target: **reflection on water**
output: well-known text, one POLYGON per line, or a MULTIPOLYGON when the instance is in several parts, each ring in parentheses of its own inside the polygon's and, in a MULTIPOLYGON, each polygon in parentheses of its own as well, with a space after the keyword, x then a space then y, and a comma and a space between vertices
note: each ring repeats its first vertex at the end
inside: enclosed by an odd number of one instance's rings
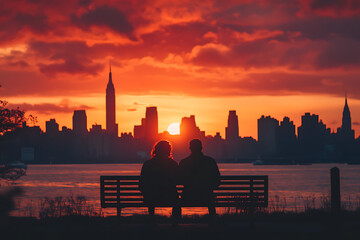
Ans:
MULTIPOLYGON (((299 210, 303 209, 305 205, 310 204, 315 199, 316 204, 320 204, 321 198, 328 195, 330 190, 330 168, 337 166, 340 168, 341 181, 341 192, 344 203, 351 203, 353 208, 358 207, 360 196, 360 165, 330 164, 298 165, 270 166, 260 165, 254 166, 250 164, 218 164, 222 175, 269 175, 269 193, 270 205, 275 204, 279 202, 289 210, 295 209, 299 210), (286 197, 286 203, 283 202, 286 197)), ((27 171, 27 176, 22 177, 16 184, 24 187, 24 195, 18 200, 21 204, 20 208, 12 214, 17 215, 23 215, 25 207, 29 205, 36 207, 40 200, 47 196, 51 198, 59 196, 79 195, 84 196, 93 204, 100 208, 99 189, 99 179, 101 175, 139 175, 141 168, 141 164, 87 164, 85 165, 30 165, 27 171)), ((206 208, 186 208, 182 210, 184 214, 203 214, 207 212, 206 208)), ((146 209, 124 209, 122 213, 126 215, 137 213, 143 214, 147 212, 146 209)), ((169 214, 170 209, 162 209, 158 212, 169 214)), ((104 214, 114 213, 114 211, 105 209, 104 214)), ((219 209, 221 213, 227 209, 219 209)))

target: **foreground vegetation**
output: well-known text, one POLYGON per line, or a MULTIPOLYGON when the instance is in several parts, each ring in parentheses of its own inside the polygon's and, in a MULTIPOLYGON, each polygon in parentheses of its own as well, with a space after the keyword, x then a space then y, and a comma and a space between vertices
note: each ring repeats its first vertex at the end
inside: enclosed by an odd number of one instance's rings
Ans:
MULTIPOLYGON (((116 237, 118 239, 225 239, 260 239, 264 240, 271 239, 317 239, 360 239, 360 207, 353 210, 343 210, 335 214, 330 209, 328 198, 322 198, 321 204, 315 209, 314 198, 304 199, 304 211, 287 211, 285 201, 280 198, 275 198, 267 209, 258 209, 254 212, 230 208, 225 210, 224 214, 219 215, 213 222, 208 215, 185 215, 178 227, 173 227, 170 216, 156 216, 155 223, 151 221, 146 214, 135 215, 118 218, 114 216, 104 217, 101 211, 83 197, 71 195, 67 197, 48 198, 42 199, 38 209, 28 209, 28 217, 9 217, 9 211, 2 211, 0 218, 0 239, 64 239, 68 240, 75 239, 107 239, 116 237)), ((14 190, 7 195, 11 198, 17 194, 14 190)), ((6 206, 13 208, 15 204, 10 204, 6 206)))
POLYGON ((216 221, 209 225, 209 219, 207 215, 199 216, 185 216, 179 226, 173 228, 170 218, 165 216, 157 216, 155 225, 151 224, 147 215, 136 215, 118 218, 116 217, 74 216, 50 217, 41 219, 25 217, 18 218, 14 217, 3 217, 0 224, 1 239, 111 239, 115 237, 119 239, 230 239, 343 239, 360 239, 360 211, 344 211, 336 215, 326 211, 314 210, 300 213, 293 213, 275 212, 271 214, 260 212, 253 214, 230 214, 220 215, 216 221))

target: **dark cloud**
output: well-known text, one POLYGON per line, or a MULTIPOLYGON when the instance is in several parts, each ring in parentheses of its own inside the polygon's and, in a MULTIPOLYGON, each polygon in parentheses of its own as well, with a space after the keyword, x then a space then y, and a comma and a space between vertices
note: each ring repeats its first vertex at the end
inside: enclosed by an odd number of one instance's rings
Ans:
POLYGON ((360 17, 356 16, 347 18, 334 18, 314 16, 307 18, 295 18, 287 22, 272 26, 268 27, 271 29, 281 29, 285 31, 301 32, 301 37, 313 40, 328 40, 334 37, 339 37, 350 38, 355 39, 360 41, 360 31, 357 30, 360 28, 360 17))
POLYGON ((352 124, 356 126, 360 126, 360 122, 353 122, 352 124))
POLYGON ((34 42, 30 43, 30 50, 38 54, 48 58, 51 61, 56 61, 52 63, 39 63, 38 66, 41 73, 52 74, 62 73, 75 74, 84 74, 97 75, 104 67, 102 64, 94 63, 92 57, 92 53, 91 48, 87 46, 85 42, 76 41, 72 42, 67 42, 61 43, 57 42, 53 43, 39 42, 34 42))
POLYGON ((29 65, 26 61, 20 60, 21 61, 16 61, 10 62, 10 65, 13 66, 24 68, 29 66, 29 65))
POLYGON ((81 61, 77 59, 68 59, 70 60, 66 60, 62 63, 44 64, 38 64, 40 72, 46 74, 68 73, 69 74, 83 74, 96 75, 105 68, 102 64, 85 64, 81 61))
POLYGON ((314 9, 320 9, 332 7, 345 7, 347 5, 347 1, 345 0, 313 0, 310 4, 310 6, 314 9))
POLYGON ((120 34, 125 34, 134 41, 135 39, 133 34, 134 28, 127 18, 125 14, 121 11, 114 7, 106 6, 100 6, 83 14, 79 17, 73 16, 72 18, 72 22, 79 25, 81 27, 87 29, 92 26, 107 27, 120 34))
POLYGON ((0 46, 7 43, 12 41, 21 39, 25 37, 30 31, 39 36, 45 35, 50 32, 51 28, 48 22, 48 17, 44 14, 39 14, 17 13, 13 13, 5 11, 4 13, 0 12, 0 46), (23 31, 27 29, 29 31, 23 31))
POLYGON ((94 109, 93 107, 85 105, 77 105, 73 104, 67 100, 62 100, 59 104, 49 103, 29 104, 30 103, 13 104, 9 104, 9 107, 14 108, 14 107, 18 107, 23 110, 28 111, 34 112, 40 114, 44 114, 65 113, 72 113, 74 110, 79 109, 84 109, 86 110, 90 109, 94 109))
MULTIPOLYGON (((275 42, 270 39, 262 39, 258 40, 245 42, 240 42, 229 47, 223 45, 213 44, 203 45, 205 46, 199 46, 193 50, 193 55, 190 61, 201 66, 241 67, 247 69, 252 67, 256 68, 271 67, 286 66, 294 69, 298 69, 312 64, 313 59, 308 59, 308 53, 313 51, 316 45, 301 45, 303 44, 289 46, 287 43, 275 42)), ((317 52, 320 49, 315 49, 317 52)), ((315 68, 317 66, 311 66, 315 68)))
POLYGON ((90 5, 92 2, 92 0, 79 0, 78 2, 80 7, 81 6, 86 6, 86 7, 90 5))
POLYGON ((331 9, 337 11, 339 11, 345 9, 355 10, 360 8, 360 2, 357 0, 312 0, 309 6, 314 10, 322 10, 331 9))
POLYGON ((360 41, 350 40, 352 39, 337 38, 332 40, 328 43, 326 48, 322 51, 318 57, 317 62, 317 66, 320 68, 324 68, 343 67, 345 68, 353 66, 360 66, 360 41))
POLYGON ((18 13, 15 17, 15 19, 14 19, 19 25, 19 26, 23 27, 25 26, 29 28, 33 31, 37 33, 46 33, 50 28, 48 22, 47 23, 48 17, 45 15, 33 15, 25 13, 18 13))

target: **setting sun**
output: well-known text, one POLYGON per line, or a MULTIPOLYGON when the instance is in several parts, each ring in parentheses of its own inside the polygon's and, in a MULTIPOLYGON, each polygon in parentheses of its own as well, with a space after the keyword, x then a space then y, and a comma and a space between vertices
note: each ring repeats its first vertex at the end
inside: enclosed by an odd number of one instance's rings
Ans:
POLYGON ((170 133, 168 134, 175 135, 179 135, 180 133, 180 123, 176 122, 174 123, 172 123, 168 126, 167 131, 170 133))

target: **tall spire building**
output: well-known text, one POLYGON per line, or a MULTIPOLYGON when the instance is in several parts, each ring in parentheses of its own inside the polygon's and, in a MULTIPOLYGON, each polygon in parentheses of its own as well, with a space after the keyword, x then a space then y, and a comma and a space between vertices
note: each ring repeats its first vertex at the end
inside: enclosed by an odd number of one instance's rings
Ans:
POLYGON ((115 94, 115 89, 112 80, 111 64, 110 66, 109 77, 109 81, 107 85, 106 92, 106 129, 107 133, 113 136, 118 136, 118 125, 114 122, 116 122, 115 116, 116 116, 115 94))
POLYGON ((354 134, 354 130, 352 130, 351 117, 347 99, 347 95, 345 92, 345 105, 343 111, 342 121, 342 125, 339 129, 338 127, 338 133, 341 141, 350 141, 354 140, 355 136, 354 134))

